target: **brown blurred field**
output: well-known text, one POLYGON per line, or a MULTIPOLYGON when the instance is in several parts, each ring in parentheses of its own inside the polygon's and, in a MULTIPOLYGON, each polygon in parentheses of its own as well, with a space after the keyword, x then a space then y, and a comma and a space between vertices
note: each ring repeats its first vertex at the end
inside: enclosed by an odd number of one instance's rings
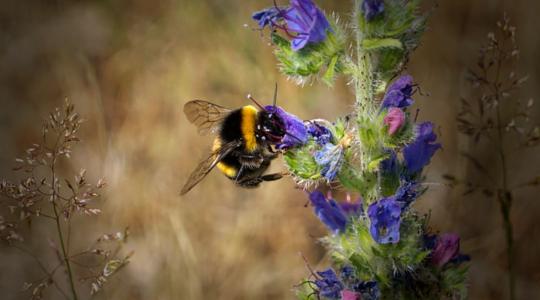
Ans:
MULTIPOLYGON (((136 251, 132 261, 97 298, 110 299, 293 299, 292 287, 308 272, 299 253, 303 253, 314 266, 322 268, 328 263, 317 240, 325 230, 305 205, 306 197, 288 179, 266 184, 256 190, 241 190, 215 171, 186 196, 181 199, 178 194, 185 179, 210 147, 211 138, 199 136, 182 114, 183 103, 200 97, 232 108, 246 104, 245 95, 250 92, 259 100, 270 102, 275 81, 279 84, 279 104, 304 119, 319 117, 331 119, 347 113, 353 95, 342 79, 333 90, 318 83, 300 88, 279 74, 267 40, 257 32, 245 27, 252 11, 270 5, 271 1, 210 0, 110 1, 21 1, 5 0, 0 7, 0 135, 2 139, 0 154, 1 176, 10 178, 13 159, 39 136, 40 120, 67 96, 86 120, 70 169, 88 168, 90 178, 106 177, 108 186, 102 205, 105 215, 79 224, 83 229, 74 242, 79 246, 103 232, 130 226, 132 238, 128 248, 136 251)), ((433 187, 416 205, 422 211, 432 211, 432 226, 438 230, 458 232, 462 237, 462 248, 473 257, 470 275, 470 299, 500 299, 505 291, 504 246, 498 207, 492 199, 463 197, 460 190, 452 190, 441 184, 444 172, 467 176, 471 169, 458 153, 471 145, 457 133, 455 119, 460 97, 467 95, 469 88, 464 79, 465 69, 475 62, 477 49, 505 10, 518 28, 518 43, 521 49, 520 71, 530 75, 523 97, 540 96, 540 38, 538 34, 540 3, 533 1, 448 0, 439 2, 420 47, 412 57, 408 70, 430 95, 416 97, 421 119, 437 122, 444 149, 436 157, 427 172, 433 187)), ((536 189, 520 191, 514 210, 519 299, 540 299, 540 204, 536 189)), ((21 299, 21 284, 36 274, 32 261, 9 249, 0 248, 0 293, 2 299, 21 299)), ((529 179, 540 164, 536 151, 512 159, 511 177, 517 182, 529 179)), ((346 14, 350 1, 318 1, 325 10, 346 14)), ((52 238, 54 233, 35 229, 35 234, 52 238)), ((492 155, 490 148, 479 148, 487 156, 492 155)))

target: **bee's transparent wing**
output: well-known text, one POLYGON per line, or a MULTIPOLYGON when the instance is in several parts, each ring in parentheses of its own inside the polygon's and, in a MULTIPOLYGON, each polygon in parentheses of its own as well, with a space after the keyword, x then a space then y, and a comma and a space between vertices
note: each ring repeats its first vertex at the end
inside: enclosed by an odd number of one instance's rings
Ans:
POLYGON ((242 145, 241 141, 233 141, 223 145, 218 149, 212 153, 209 157, 202 161, 191 174, 187 181, 181 190, 180 195, 184 195, 188 192, 197 184, 214 168, 216 164, 232 151, 242 145))
POLYGON ((203 100, 193 100, 188 102, 184 106, 184 112, 189 121, 193 124, 197 126, 199 134, 205 135, 211 132, 213 133, 217 130, 224 119, 232 110, 203 100))

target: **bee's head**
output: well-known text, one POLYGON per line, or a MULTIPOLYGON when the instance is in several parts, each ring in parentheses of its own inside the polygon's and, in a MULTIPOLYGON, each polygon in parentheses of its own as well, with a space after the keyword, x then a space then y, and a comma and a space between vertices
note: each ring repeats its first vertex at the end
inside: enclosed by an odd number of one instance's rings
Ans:
POLYGON ((260 112, 259 115, 258 131, 262 139, 274 144, 280 143, 285 135, 286 133, 286 128, 285 123, 281 117, 276 113, 275 109, 270 108, 260 112))

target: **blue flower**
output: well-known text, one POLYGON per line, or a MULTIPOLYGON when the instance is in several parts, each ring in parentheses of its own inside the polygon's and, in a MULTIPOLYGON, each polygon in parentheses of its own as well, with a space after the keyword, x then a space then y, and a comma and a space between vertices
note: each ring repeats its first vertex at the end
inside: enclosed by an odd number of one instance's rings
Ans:
POLYGON ((332 132, 328 128, 313 121, 309 121, 309 123, 307 126, 307 131, 310 136, 313 137, 317 144, 321 146, 331 142, 333 138, 333 136, 332 132))
POLYGON ((348 218, 346 214, 336 201, 332 199, 327 200, 323 193, 319 191, 315 191, 309 194, 309 198, 314 208, 314 211, 317 217, 335 234, 340 233, 345 231, 348 222, 348 218))
POLYGON ((355 202, 340 202, 339 204, 341 208, 347 215, 348 216, 355 216, 357 217, 363 214, 363 208, 360 200, 355 202))
POLYGON ((296 146, 305 144, 307 142, 308 138, 307 130, 305 126, 303 121, 296 116, 287 112, 280 107, 270 105, 263 108, 268 111, 276 114, 284 121, 286 134, 285 135, 279 144, 275 145, 279 149, 287 149, 296 146))
POLYGON ((401 211, 401 207, 399 203, 398 204, 392 196, 388 198, 384 198, 372 204, 368 207, 368 215, 371 221, 370 232, 375 241, 380 244, 395 243, 399 242, 400 234, 399 230, 401 221, 400 219, 401 211))
POLYGON ((290 6, 283 16, 287 25, 287 32, 295 33, 296 35, 291 42, 291 46, 292 50, 297 51, 305 47, 307 43, 318 43, 323 41, 326 37, 328 28, 329 30, 331 26, 321 10, 316 6, 312 0, 290 0, 290 6))
POLYGON ((319 290, 319 296, 326 297, 332 299, 340 299, 341 292, 344 287, 340 280, 338 278, 336 274, 333 269, 329 268, 329 269, 317 273, 322 279, 316 279, 315 282, 316 285, 319 290))
POLYGON ((340 277, 343 282, 346 282, 357 279, 356 278, 356 274, 355 270, 352 266, 348 265, 346 265, 341 268, 340 277))
POLYGON ((291 45, 292 51, 297 51, 303 48, 309 43, 319 43, 325 40, 327 35, 327 31, 332 30, 329 23, 324 14, 315 4, 312 0, 290 0, 290 7, 282 8, 276 6, 256 12, 251 17, 257 21, 261 29, 269 25, 272 29, 277 28, 283 30, 286 34, 292 38, 291 45))
POLYGON ((384 175, 382 176, 388 176, 397 175, 399 171, 399 168, 397 156, 395 152, 393 151, 389 151, 390 156, 387 158, 381 161, 380 165, 379 165, 381 173, 384 175))
POLYGON ((416 126, 416 137, 414 141, 403 149, 403 154, 405 162, 405 166, 409 175, 411 175, 422 170, 424 166, 428 164, 431 158, 438 149, 441 148, 441 144, 435 142, 437 137, 435 133, 433 133, 433 124, 430 122, 424 122, 416 126))
POLYGON ((353 286, 353 290, 360 293, 361 295, 361 299, 364 300, 375 300, 380 299, 381 295, 380 290, 376 281, 365 281, 357 283, 353 286))
POLYGON ((323 168, 321 172, 321 175, 330 181, 334 180, 339 172, 343 163, 344 154, 344 150, 343 146, 339 144, 335 145, 331 143, 326 143, 321 150, 315 152, 314 157, 316 163, 323 168))
POLYGON ((419 194, 418 187, 419 187, 417 183, 412 181, 410 182, 406 182, 401 185, 398 189, 393 197, 396 201, 401 207, 402 211, 406 210, 410 205, 417 198, 419 194))
POLYGON ((267 26, 273 26, 277 23, 280 18, 280 14, 281 10, 276 7, 269 7, 271 8, 264 9, 260 11, 258 11, 252 14, 252 19, 253 19, 258 22, 260 28, 262 29, 267 26))
POLYGON ((403 108, 411 105, 415 101, 411 98, 413 90, 412 88, 413 84, 413 78, 409 75, 403 75, 391 84, 386 92, 381 105, 381 108, 385 108, 394 107, 403 108))
POLYGON ((364 0, 361 6, 361 8, 364 14, 365 20, 370 21, 377 16, 383 13, 384 9, 384 4, 382 0, 364 0))

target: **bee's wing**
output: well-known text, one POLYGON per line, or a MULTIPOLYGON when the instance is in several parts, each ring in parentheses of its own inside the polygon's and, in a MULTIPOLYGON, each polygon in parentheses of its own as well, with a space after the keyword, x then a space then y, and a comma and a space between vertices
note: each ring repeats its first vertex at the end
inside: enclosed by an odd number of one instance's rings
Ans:
POLYGON ((223 120, 231 111, 230 109, 202 100, 193 100, 188 102, 184 106, 184 112, 189 121, 193 124, 197 126, 199 134, 204 135, 208 134, 210 132, 215 132, 223 120))
POLYGON ((212 153, 209 157, 202 161, 191 174, 189 178, 181 190, 180 195, 184 195, 188 192, 197 184, 214 168, 216 164, 232 151, 242 145, 241 141, 233 141, 223 145, 218 149, 212 153))

